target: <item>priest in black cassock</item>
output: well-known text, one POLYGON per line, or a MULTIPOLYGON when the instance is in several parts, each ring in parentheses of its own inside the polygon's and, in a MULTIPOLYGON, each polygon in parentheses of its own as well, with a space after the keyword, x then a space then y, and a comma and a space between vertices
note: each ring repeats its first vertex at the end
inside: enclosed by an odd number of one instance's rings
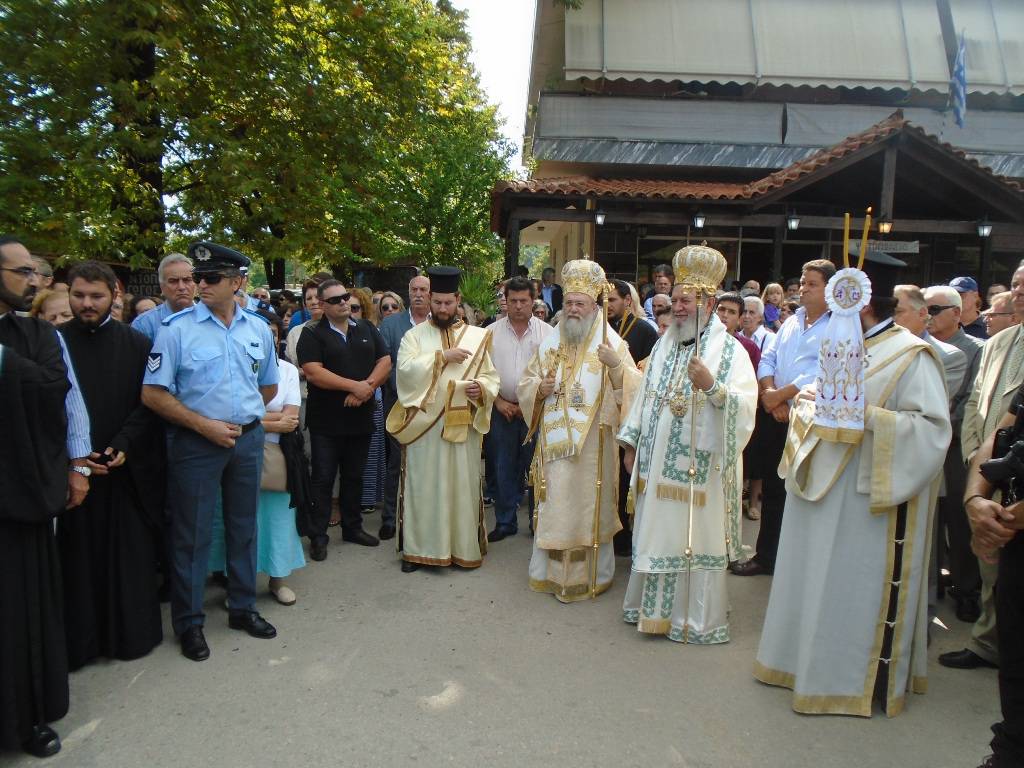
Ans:
POLYGON ((0 751, 23 748, 42 758, 61 749, 58 736, 47 724, 63 717, 68 709, 68 673, 63 620, 59 562, 51 519, 65 507, 68 491, 67 419, 64 401, 70 386, 61 348, 53 328, 40 320, 15 316, 15 312, 27 309, 35 292, 30 283, 36 268, 29 251, 18 241, 0 236, 0 436, 0 577, 0 751))
POLYGON ((61 328, 90 418, 92 450, 88 464, 92 471, 90 491, 83 504, 60 518, 57 535, 64 580, 64 610, 69 663, 72 671, 98 657, 133 659, 145 655, 162 641, 161 615, 157 593, 157 537, 164 500, 161 435, 156 418, 141 402, 141 387, 151 343, 146 336, 109 316, 117 281, 112 269, 92 260, 75 265, 68 274, 70 302, 74 318, 61 328))

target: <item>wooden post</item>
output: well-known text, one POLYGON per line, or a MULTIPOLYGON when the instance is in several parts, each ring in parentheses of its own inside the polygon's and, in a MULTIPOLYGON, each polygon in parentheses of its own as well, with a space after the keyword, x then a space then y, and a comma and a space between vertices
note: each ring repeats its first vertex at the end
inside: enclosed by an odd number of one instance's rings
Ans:
POLYGON ((879 215, 879 220, 893 220, 893 204, 895 176, 897 153, 897 147, 891 143, 885 150, 881 190, 879 204, 880 208, 879 215))
POLYGON ((504 277, 509 278, 515 275, 518 264, 520 245, 520 222, 518 218, 510 216, 507 227, 505 241, 505 270, 504 277))
POLYGON ((782 279, 783 260, 782 248, 786 230, 785 220, 775 227, 773 246, 772 281, 778 281, 782 279))

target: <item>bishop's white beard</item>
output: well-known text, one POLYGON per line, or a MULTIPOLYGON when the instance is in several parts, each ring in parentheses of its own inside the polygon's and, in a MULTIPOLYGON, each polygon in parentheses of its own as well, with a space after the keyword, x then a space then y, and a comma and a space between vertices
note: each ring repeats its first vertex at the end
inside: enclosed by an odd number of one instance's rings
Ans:
MULTIPOLYGON (((684 343, 688 343, 694 340, 697 334, 697 316, 692 316, 682 321, 673 319, 665 333, 666 343, 677 344, 684 343)), ((701 334, 705 331, 708 319, 704 308, 700 307, 698 311, 700 322, 701 334)))
POLYGON ((582 344, 593 325, 598 311, 594 310, 591 314, 578 319, 574 318, 566 317, 559 323, 559 327, 562 341, 570 345, 582 344))

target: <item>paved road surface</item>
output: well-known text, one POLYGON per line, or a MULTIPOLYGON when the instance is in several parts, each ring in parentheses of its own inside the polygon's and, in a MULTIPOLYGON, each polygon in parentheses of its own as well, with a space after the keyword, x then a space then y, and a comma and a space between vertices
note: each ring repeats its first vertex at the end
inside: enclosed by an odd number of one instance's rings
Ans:
MULTIPOLYGON (((770 585, 768 577, 729 578, 733 641, 726 646, 696 647, 641 635, 620 620, 627 565, 621 558, 614 588, 593 603, 563 605, 526 587, 530 539, 523 534, 495 545, 479 571, 427 570, 402 575, 391 546, 372 549, 332 542, 326 562, 310 564, 290 580, 299 597, 297 605, 283 608, 264 593, 258 607, 279 629, 279 637, 265 642, 228 629, 221 588, 208 588, 207 636, 212 648, 212 659, 198 664, 183 659, 170 638, 144 660, 94 664, 71 676, 71 712, 57 727, 64 740, 64 751, 44 764, 80 768, 212 766, 464 766, 471 767, 576 766, 803 767, 976 766, 986 751, 990 725, 999 713, 995 671, 951 671, 934 662, 938 653, 963 647, 968 627, 953 618, 949 604, 939 606, 948 631, 938 627, 930 651, 929 694, 909 697, 906 713, 891 721, 878 713, 871 719, 800 716, 790 710, 790 693, 758 684, 750 674, 770 585)), ((31 757, 0 753, 0 765, 42 766, 31 757)), ((747 521, 746 539, 753 539, 755 526, 747 521)), ((367 520, 367 530, 377 530, 375 515, 367 520)))

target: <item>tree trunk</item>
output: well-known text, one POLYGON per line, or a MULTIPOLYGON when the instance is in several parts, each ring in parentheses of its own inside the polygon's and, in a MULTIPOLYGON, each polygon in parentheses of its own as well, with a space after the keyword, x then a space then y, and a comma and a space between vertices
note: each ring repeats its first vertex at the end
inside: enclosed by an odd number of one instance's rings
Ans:
POLYGON ((121 32, 113 42, 111 79, 112 119, 119 130, 127 134, 119 147, 127 169, 136 175, 140 183, 136 188, 115 191, 113 207, 123 210, 126 223, 122 240, 124 253, 134 263, 156 264, 162 253, 166 222, 163 200, 163 136, 161 106, 158 92, 153 82, 156 71, 156 42, 146 41, 140 31, 155 34, 159 26, 159 17, 155 15, 146 18, 132 2, 116 2, 109 6, 121 32))

